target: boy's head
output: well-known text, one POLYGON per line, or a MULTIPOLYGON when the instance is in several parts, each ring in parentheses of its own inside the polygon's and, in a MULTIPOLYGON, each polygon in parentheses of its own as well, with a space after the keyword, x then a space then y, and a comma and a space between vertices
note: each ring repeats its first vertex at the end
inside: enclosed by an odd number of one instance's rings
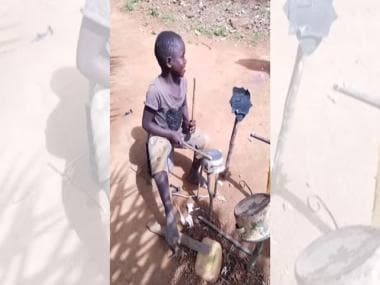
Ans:
POLYGON ((155 44, 155 55, 160 66, 162 71, 174 73, 172 74, 182 77, 184 76, 186 63, 185 54, 185 45, 180 35, 174 32, 170 31, 163 31, 157 36, 155 44))

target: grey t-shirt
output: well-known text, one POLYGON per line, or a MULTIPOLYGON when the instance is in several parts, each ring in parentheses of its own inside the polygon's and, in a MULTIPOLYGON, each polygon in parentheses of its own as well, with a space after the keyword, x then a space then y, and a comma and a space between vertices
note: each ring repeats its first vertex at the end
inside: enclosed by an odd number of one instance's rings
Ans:
POLYGON ((182 77, 180 84, 180 94, 170 94, 170 92, 163 83, 164 79, 159 76, 150 84, 147 92, 146 97, 145 105, 150 108, 156 112, 154 120, 161 127, 165 129, 169 129, 177 131, 181 131, 182 115, 183 117, 182 108, 186 104, 187 84, 186 80, 182 77))

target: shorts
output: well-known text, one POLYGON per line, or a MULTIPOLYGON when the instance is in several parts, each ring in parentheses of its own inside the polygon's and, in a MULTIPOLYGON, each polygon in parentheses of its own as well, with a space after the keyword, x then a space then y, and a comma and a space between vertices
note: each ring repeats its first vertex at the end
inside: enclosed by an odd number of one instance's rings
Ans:
MULTIPOLYGON (((150 136, 148 140, 148 151, 150 166, 152 176, 160 172, 164 171, 169 172, 172 168, 174 164, 173 161, 173 154, 174 148, 170 141, 166 138, 158 136, 150 136)), ((203 134, 196 132, 191 135, 190 139, 186 141, 190 145, 200 150, 205 150, 207 143, 207 137, 203 134)), ((199 159, 200 157, 195 156, 199 159)))

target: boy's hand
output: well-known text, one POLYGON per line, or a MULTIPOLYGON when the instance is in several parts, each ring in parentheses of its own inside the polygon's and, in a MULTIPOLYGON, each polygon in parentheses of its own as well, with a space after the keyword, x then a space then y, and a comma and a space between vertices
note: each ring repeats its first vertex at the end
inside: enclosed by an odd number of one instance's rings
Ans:
POLYGON ((194 120, 189 120, 191 121, 184 122, 183 129, 184 133, 188 135, 193 134, 195 132, 196 126, 196 121, 194 120))
POLYGON ((190 120, 189 123, 189 133, 192 134, 195 132, 196 128, 196 121, 194 120, 190 120))
POLYGON ((181 135, 177 132, 173 132, 175 131, 171 132, 170 137, 169 135, 169 140, 175 145, 181 147, 183 146, 183 140, 181 135))

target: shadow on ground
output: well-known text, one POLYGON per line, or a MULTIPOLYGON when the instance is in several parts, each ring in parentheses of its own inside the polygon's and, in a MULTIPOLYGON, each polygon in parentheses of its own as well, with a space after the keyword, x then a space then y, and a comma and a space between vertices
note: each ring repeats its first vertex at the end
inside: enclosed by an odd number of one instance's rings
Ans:
POLYGON ((255 71, 265 72, 269 74, 270 74, 270 61, 265 60, 253 59, 241 59, 235 62, 247 68, 248 69, 255 71))
POLYGON ((89 99, 89 86, 88 82, 75 67, 63 67, 56 70, 53 74, 50 82, 51 88, 60 100, 57 106, 50 115, 47 121, 45 133, 47 150, 53 155, 65 159, 65 166, 62 174, 52 163, 49 167, 62 176, 62 200, 66 216, 71 226, 81 241, 83 247, 103 275, 104 279, 108 279, 109 273, 109 254, 108 250, 109 246, 105 222, 101 218, 102 209, 99 204, 98 195, 100 188, 96 181, 93 162, 89 145, 89 135, 90 129, 89 118, 86 109, 89 99))
POLYGON ((120 284, 167 284, 171 277, 169 275, 173 270, 175 264, 168 259, 168 249, 164 240, 158 237, 147 230, 146 224, 151 221, 157 220, 163 224, 163 212, 160 208, 158 202, 157 192, 154 188, 147 170, 145 143, 146 139, 146 135, 141 127, 135 127, 131 133, 134 141, 129 150, 129 159, 133 166, 128 167, 122 166, 117 169, 112 170, 111 185, 111 222, 110 226, 111 234, 111 282, 116 285, 120 284))

